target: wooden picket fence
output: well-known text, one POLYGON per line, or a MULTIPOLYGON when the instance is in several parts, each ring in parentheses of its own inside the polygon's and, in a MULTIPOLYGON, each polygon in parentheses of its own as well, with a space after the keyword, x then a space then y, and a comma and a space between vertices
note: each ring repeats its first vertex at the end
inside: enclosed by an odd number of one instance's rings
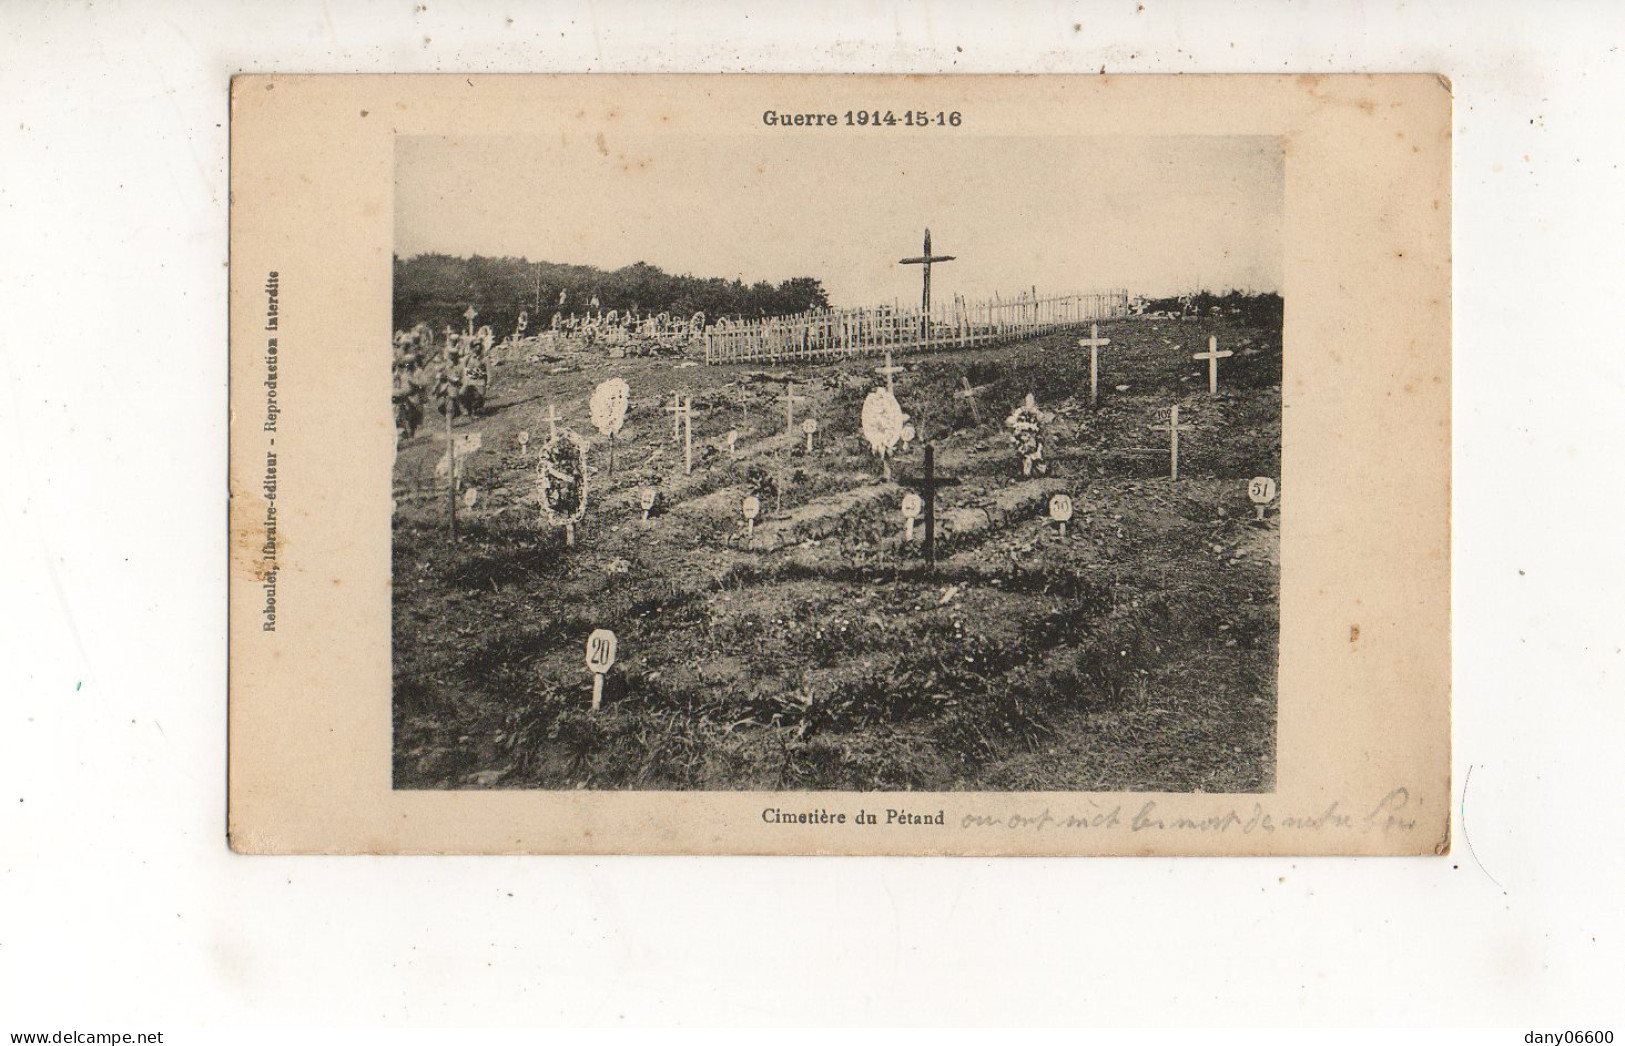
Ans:
POLYGON ((705 358, 708 364, 759 362, 816 361, 855 357, 964 349, 1017 340, 1093 322, 1128 316, 1130 299, 1126 290, 1040 297, 1035 290, 1012 298, 972 303, 956 298, 934 308, 928 323, 921 308, 889 305, 850 309, 822 309, 790 316, 748 320, 720 320, 704 329, 705 358))

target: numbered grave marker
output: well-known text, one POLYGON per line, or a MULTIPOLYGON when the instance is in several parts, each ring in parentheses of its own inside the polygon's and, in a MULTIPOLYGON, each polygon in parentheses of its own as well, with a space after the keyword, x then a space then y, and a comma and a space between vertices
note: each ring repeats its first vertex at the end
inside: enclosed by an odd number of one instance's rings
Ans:
POLYGON ((901 511, 905 518, 905 542, 911 542, 913 538, 914 523, 922 511, 922 500, 919 494, 913 491, 908 491, 904 496, 901 503, 901 511))
POLYGON ((1168 425, 1155 427, 1152 431, 1166 431, 1170 433, 1170 478, 1175 482, 1178 478, 1180 432, 1191 431, 1191 427, 1188 423, 1182 425, 1179 419, 1180 409, 1178 405, 1171 407, 1170 421, 1168 425))
POLYGON ((522 455, 527 452, 530 436, 528 430, 520 430, 517 434, 517 440, 522 455))
POLYGON ((1060 524, 1060 533, 1063 539, 1066 535, 1067 523, 1073 516, 1073 504, 1069 495, 1062 493, 1057 493, 1049 500, 1049 517, 1060 524))
POLYGON ((733 459, 736 455, 736 447, 740 432, 736 429, 730 429, 726 435, 726 445, 729 456, 733 459))
POLYGON ((747 523, 747 538, 753 535, 754 521, 760 513, 760 502, 756 495, 747 495, 742 501, 742 513, 747 523))
POLYGON ((906 448, 917 436, 915 428, 912 424, 904 424, 900 434, 900 440, 906 448))
POLYGON ((589 636, 586 643, 586 666, 594 677, 593 692, 591 710, 595 712, 600 709, 602 698, 604 676, 612 667, 616 659, 617 647, 617 638, 612 631, 600 628, 593 631, 589 636))
POLYGON ((807 452, 810 456, 814 450, 814 435, 818 430, 818 424, 816 419, 809 417, 804 420, 802 426, 804 432, 806 436, 807 452))
POLYGON ((1254 504, 1258 520, 1262 521, 1265 517, 1267 507, 1275 498, 1277 491, 1275 480, 1268 477, 1255 477, 1246 485, 1249 498, 1254 504))
POLYGON ((651 509, 655 506, 657 498, 657 491, 653 488, 644 488, 640 495, 640 503, 642 511, 642 520, 649 521, 651 509))

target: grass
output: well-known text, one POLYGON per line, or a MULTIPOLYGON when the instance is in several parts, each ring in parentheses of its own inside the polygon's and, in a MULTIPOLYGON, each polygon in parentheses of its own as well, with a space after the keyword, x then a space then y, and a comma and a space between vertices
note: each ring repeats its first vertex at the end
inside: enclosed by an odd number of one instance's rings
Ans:
MULTIPOLYGON (((472 459, 468 479, 482 495, 449 548, 439 501, 402 497, 394 527, 395 785, 403 788, 1269 790, 1274 781, 1277 532, 1253 523, 1243 484, 1253 475, 1279 475, 1279 328, 1220 327, 1221 344, 1243 350, 1223 364, 1221 397, 1208 397, 1205 370, 1187 356, 1205 345, 1208 326, 1138 321, 1107 325, 1109 392, 1097 410, 1087 408, 1087 360, 1058 335, 996 350, 908 359, 898 395, 961 484, 943 491, 943 510, 985 502, 1020 477, 999 420, 1031 389, 1055 416, 1047 456, 1079 506, 1066 541, 1040 515, 1042 501, 942 543, 936 572, 896 547, 900 521, 891 498, 846 508, 828 532, 770 553, 744 547, 732 504, 753 488, 769 503, 777 385, 754 390, 748 426, 737 409, 738 368, 674 368, 670 361, 594 361, 559 376, 513 367, 498 376, 497 411, 479 422, 489 453, 472 459), (590 387, 615 372, 634 384, 634 408, 613 479, 600 472, 574 549, 539 521, 530 472, 509 443, 518 428, 545 433, 548 402, 578 431, 590 387), (581 660, 586 633, 603 625, 616 630, 622 647, 599 713, 586 710, 592 682, 581 660), (695 391, 696 473, 684 477, 666 418, 653 412, 675 387, 695 391), (1182 482, 1167 483, 1165 458, 1121 452, 1150 446, 1173 401, 1195 429, 1182 449, 1182 482), (630 505, 645 484, 662 491, 661 510, 646 524, 630 505), (980 428, 957 391, 962 375, 983 389, 980 428), (713 445, 729 427, 745 427, 735 462, 713 445)), ((816 454, 780 438, 788 460, 785 510, 878 480, 878 468, 855 428, 872 360, 801 370, 798 389, 822 424, 816 454)), ((423 486, 444 443, 426 435, 402 445, 396 487, 423 486)), ((918 468, 917 447, 894 464, 896 479, 918 468)))

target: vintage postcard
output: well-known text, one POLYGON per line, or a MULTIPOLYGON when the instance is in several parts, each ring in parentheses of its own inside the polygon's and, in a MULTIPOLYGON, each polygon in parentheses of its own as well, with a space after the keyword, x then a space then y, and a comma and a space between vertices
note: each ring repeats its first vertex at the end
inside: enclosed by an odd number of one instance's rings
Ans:
POLYGON ((1450 843, 1450 85, 1438 77, 686 77, 598 76, 238 77, 232 95, 230 840, 245 853, 1435 854, 1450 843))

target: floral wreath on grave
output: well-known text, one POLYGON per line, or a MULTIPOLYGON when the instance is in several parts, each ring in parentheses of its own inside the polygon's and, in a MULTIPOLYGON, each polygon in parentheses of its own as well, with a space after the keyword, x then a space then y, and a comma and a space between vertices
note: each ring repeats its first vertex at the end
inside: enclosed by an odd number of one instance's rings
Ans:
POLYGON ((1024 402, 1006 420, 1006 425, 1011 428, 1011 441, 1023 458, 1041 459, 1043 452, 1043 423, 1048 419, 1048 415, 1036 407, 1033 396, 1029 394, 1024 402))
POLYGON ((560 427, 538 454, 539 477, 538 482, 542 503, 550 522, 557 526, 572 524, 583 518, 586 508, 586 469, 585 442, 572 430, 560 427))
POLYGON ((589 411, 593 425, 605 436, 612 436, 621 429, 628 409, 630 390, 624 379, 616 377, 605 381, 596 388, 589 401, 589 411))
POLYGON ((888 389, 878 388, 869 393, 864 402, 861 413, 862 430, 874 453, 883 456, 890 454, 900 440, 909 417, 901 408, 894 395, 888 389))

